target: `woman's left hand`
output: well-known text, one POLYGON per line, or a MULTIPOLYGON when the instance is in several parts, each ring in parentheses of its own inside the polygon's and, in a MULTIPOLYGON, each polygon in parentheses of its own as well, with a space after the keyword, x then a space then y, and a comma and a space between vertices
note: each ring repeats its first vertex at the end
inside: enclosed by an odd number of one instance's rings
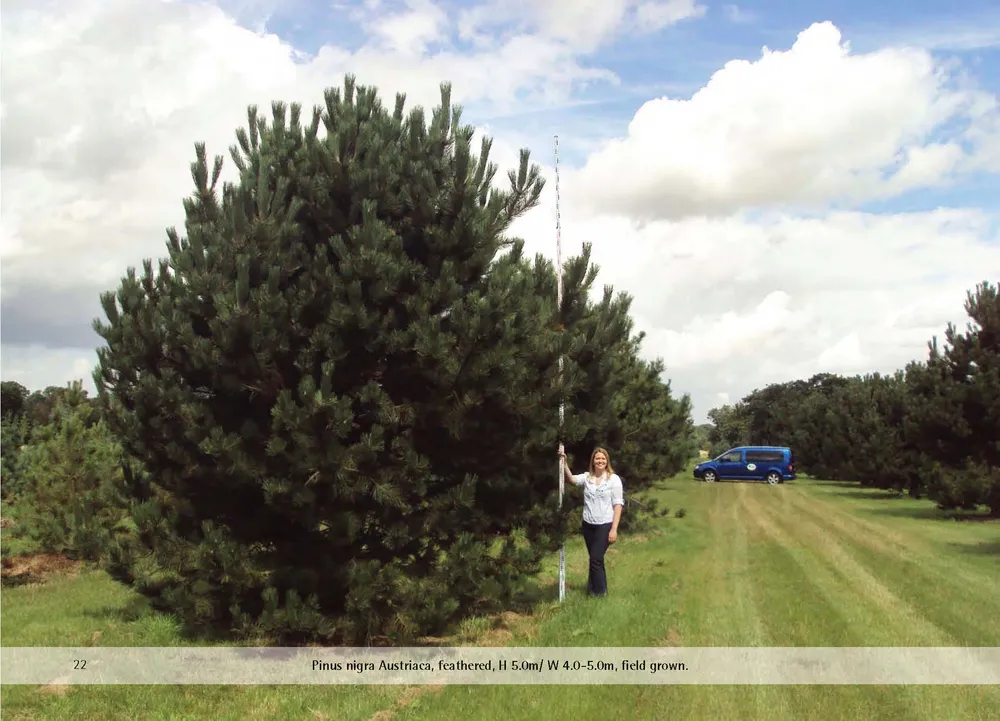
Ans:
POLYGON ((615 543, 617 539, 617 532, 615 529, 611 529, 609 533, 609 535, 608 539, 611 544, 615 543))

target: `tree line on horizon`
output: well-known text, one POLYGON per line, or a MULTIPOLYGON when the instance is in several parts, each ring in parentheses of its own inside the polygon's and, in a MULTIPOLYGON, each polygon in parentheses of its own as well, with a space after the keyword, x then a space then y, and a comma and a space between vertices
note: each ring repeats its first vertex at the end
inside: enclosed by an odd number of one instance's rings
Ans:
POLYGON ((820 373, 808 379, 772 384, 748 394, 738 402, 709 411, 710 428, 701 430, 702 438, 714 452, 741 445, 775 445, 792 447, 798 468, 814 476, 899 492, 934 501, 941 510, 975 511, 984 507, 993 517, 1000 517, 1000 289, 1000 284, 983 282, 967 293, 965 309, 970 319, 964 332, 949 323, 943 349, 935 336, 928 344, 928 355, 925 361, 914 361, 892 374, 875 373, 850 377, 820 373))
POLYGON ((564 264, 564 301, 556 303, 556 267, 542 256, 526 257, 521 240, 506 235, 511 223, 538 204, 545 183, 526 150, 502 184, 486 137, 478 145, 444 84, 438 108, 406 110, 402 95, 390 107, 348 75, 342 88, 328 90, 313 114, 276 102, 267 120, 252 105, 229 153, 240 179, 219 185, 223 161, 198 144, 191 168, 194 190, 184 201, 185 233, 167 230, 167 257, 128 269, 116 291, 103 294, 95 399, 77 383, 33 393, 15 383, 3 382, 3 503, 17 530, 47 549, 95 560, 114 578, 180 619, 188 630, 283 643, 401 643, 439 630, 462 616, 510 607, 530 594, 543 560, 579 530, 580 492, 570 486, 560 509, 556 447, 564 441, 574 471, 585 470, 594 446, 607 446, 630 501, 622 526, 635 528, 660 512, 645 493, 654 483, 681 470, 693 454, 690 398, 673 394, 662 361, 640 357, 643 334, 634 331, 629 294, 594 287, 599 274, 588 245, 564 264))

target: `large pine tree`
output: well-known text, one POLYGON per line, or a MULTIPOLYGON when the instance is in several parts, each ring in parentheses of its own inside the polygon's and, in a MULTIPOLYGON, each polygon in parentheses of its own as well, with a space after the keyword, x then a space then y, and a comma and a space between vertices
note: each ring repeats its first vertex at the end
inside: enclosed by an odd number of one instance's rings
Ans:
POLYGON ((398 640, 435 630, 457 614, 510 597, 568 531, 567 513, 556 510, 557 360, 574 334, 559 332, 560 321, 571 326, 573 300, 557 313, 552 266, 524 259, 520 242, 504 236, 510 224, 537 203, 544 183, 525 150, 505 192, 494 188, 489 139, 475 153, 472 129, 462 125, 446 84, 429 123, 420 107, 405 114, 403 97, 388 111, 371 88, 357 87, 349 76, 342 91, 331 89, 306 124, 298 106, 274 105, 270 124, 253 109, 231 152, 240 180, 217 189, 223 158, 210 165, 202 144, 192 165, 195 193, 185 201, 186 237, 168 231, 169 258, 128 272, 116 293, 102 297, 107 321, 94 324, 107 343, 94 376, 111 425, 131 459, 124 474, 138 532, 110 548, 110 572, 192 626, 258 632, 285 643, 317 639, 329 642, 369 642, 380 636, 398 640))

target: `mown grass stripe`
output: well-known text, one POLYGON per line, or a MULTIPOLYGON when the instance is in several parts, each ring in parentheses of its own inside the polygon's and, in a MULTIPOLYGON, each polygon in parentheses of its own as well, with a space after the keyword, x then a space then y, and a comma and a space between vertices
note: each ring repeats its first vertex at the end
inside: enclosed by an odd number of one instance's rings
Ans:
MULTIPOLYGON (((875 573, 891 592, 911 609, 918 609, 921 616, 949 635, 954 645, 1000 646, 1000 614, 983 614, 983 609, 995 607, 1000 596, 1000 567, 993 576, 971 565, 958 552, 943 560, 936 558, 936 551, 926 539, 915 539, 915 543, 906 550, 889 553, 881 546, 873 544, 866 532, 871 523, 853 523, 835 508, 823 507, 817 508, 798 503, 797 511, 828 532, 834 534, 860 564, 875 573)), ((906 645, 940 645, 932 641, 910 640, 906 645)), ((909 630, 900 634, 910 638, 909 630)))

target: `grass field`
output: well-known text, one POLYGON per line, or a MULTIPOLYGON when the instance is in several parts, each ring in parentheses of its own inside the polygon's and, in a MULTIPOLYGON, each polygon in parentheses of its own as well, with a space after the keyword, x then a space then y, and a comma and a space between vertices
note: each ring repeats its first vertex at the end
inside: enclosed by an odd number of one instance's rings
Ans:
MULTIPOLYGON (((745 483, 698 484, 686 474, 666 482, 658 497, 673 510, 655 529, 641 536, 622 536, 609 555, 610 598, 591 600, 582 597, 586 563, 582 540, 568 545, 568 587, 566 603, 543 602, 533 615, 472 620, 447 641, 457 645, 600 646, 1000 646, 1000 522, 949 520, 930 504, 824 481, 802 480, 776 487, 745 483)), ((616 717, 689 719, 1000 719, 1000 687, 675 686, 273 687, 6 687, 2 690, 3 718, 7 719, 399 719, 570 719, 616 717)), ((140 602, 97 571, 2 591, 2 640, 4 645, 183 645, 171 620, 150 614, 140 602)), ((556 560, 547 568, 547 581, 554 587, 556 560)))

